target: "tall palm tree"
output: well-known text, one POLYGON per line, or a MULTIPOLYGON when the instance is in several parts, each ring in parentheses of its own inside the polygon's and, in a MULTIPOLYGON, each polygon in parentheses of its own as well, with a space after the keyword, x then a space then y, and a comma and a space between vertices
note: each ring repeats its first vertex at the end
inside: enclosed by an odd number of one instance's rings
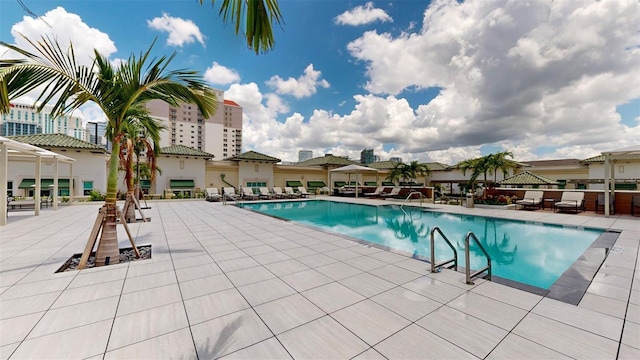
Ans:
MULTIPOLYGON (((96 255, 96 266, 119 262, 119 253, 116 226, 117 209, 116 204, 120 141, 113 141, 123 136, 123 127, 130 119, 131 110, 156 98, 177 107, 181 102, 194 103, 206 118, 215 112, 217 104, 215 95, 197 72, 186 70, 166 70, 175 54, 154 59, 149 58, 153 44, 138 56, 130 55, 127 61, 114 68, 107 58, 94 50, 95 57, 91 66, 80 65, 76 60, 72 44, 65 52, 58 42, 44 36, 40 41, 36 42, 26 39, 38 53, 33 53, 13 45, 2 42, 0 44, 22 55, 25 59, 0 59, 0 112, 8 113, 10 109, 10 100, 32 91, 41 86, 46 86, 36 101, 40 112, 46 104, 53 102, 52 115, 57 116, 70 112, 89 102, 95 103, 105 114, 108 124, 108 137, 113 144, 109 165, 105 205, 99 214, 96 224, 102 219, 100 238, 96 255)), ((90 246, 96 240, 89 239, 90 246)))
POLYGON ((487 173, 491 171, 490 164, 490 155, 483 157, 465 160, 457 164, 457 167, 462 170, 464 176, 468 170, 471 170, 472 172, 471 176, 467 184, 467 187, 472 190, 476 181, 478 177, 482 174, 484 175, 484 183, 486 187, 487 181, 487 173))
POLYGON ((420 164, 416 161, 412 161, 411 163, 407 164, 400 162, 394 164, 394 168, 390 171, 386 179, 390 181, 394 181, 401 180, 406 183, 406 182, 416 180, 416 178, 420 176, 424 176, 430 174, 430 169, 424 164, 420 164))
POLYGON ((150 167, 150 172, 151 180, 154 181, 157 166, 155 155, 159 153, 160 132, 166 128, 158 121, 152 118, 148 115, 148 110, 143 106, 138 106, 132 110, 129 121, 124 124, 121 138, 120 157, 121 168, 125 173, 124 180, 127 186, 127 194, 124 209, 124 215, 127 222, 135 222, 135 207, 138 195, 135 191, 139 189, 139 177, 134 170, 135 165, 139 165, 139 161, 142 153, 146 153, 146 159, 150 167))
MULTIPOLYGON (((232 22, 235 26, 235 31, 236 35, 240 33, 241 27, 246 40, 247 46, 257 54, 266 52, 274 47, 275 41, 273 34, 272 23, 274 21, 279 24, 283 23, 282 15, 279 9, 278 0, 221 0, 222 4, 219 13, 225 23, 232 22)), ((216 0, 211 0, 212 4, 215 5, 216 0)), ((204 0, 199 0, 201 5, 204 0)))

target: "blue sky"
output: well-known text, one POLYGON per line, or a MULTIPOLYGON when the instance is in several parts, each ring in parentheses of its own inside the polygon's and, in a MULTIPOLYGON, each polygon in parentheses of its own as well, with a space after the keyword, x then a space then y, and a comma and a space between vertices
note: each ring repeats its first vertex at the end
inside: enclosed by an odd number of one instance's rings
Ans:
MULTIPOLYGON (((634 0, 609 2, 577 1, 457 1, 453 0, 427 1, 279 1, 285 24, 275 28, 276 47, 267 54, 256 55, 246 48, 242 37, 236 37, 231 26, 223 24, 207 0, 201 7, 196 0, 172 1, 22 1, 40 20, 30 18, 17 0, 0 0, 0 40, 25 46, 18 32, 35 39, 44 34, 54 34, 62 42, 72 41, 77 53, 88 59, 94 46, 116 63, 145 49, 157 38, 154 54, 178 53, 171 67, 200 70, 213 87, 225 90, 225 98, 238 102, 244 109, 244 150, 254 150, 294 162, 300 149, 311 149, 316 157, 328 152, 358 158, 362 148, 373 148, 383 161, 394 155, 409 160, 453 162, 501 150, 513 151, 517 160, 585 158, 600 152, 640 144, 640 21, 640 4, 634 0)), ((91 106, 81 109, 86 120, 100 119, 102 115, 91 106)))

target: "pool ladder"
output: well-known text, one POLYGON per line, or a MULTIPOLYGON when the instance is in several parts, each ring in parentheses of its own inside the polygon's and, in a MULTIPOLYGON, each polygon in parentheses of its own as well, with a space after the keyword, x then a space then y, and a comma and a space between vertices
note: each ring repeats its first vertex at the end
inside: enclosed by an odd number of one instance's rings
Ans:
MULTIPOLYGON (((473 285, 473 280, 481 275, 486 271, 487 273, 483 278, 491 281, 492 273, 491 258, 479 241, 473 232, 469 231, 465 237, 465 266, 466 284, 473 285), (476 245, 481 249, 487 260, 487 266, 471 274, 470 259, 470 239, 473 239, 476 245)), ((439 227, 434 227, 431 232, 430 240, 431 256, 431 272, 435 273, 441 271, 442 267, 449 265, 447 268, 457 271, 458 263, 457 252, 452 244, 440 229, 439 227), (453 258, 436 263, 435 256, 435 238, 436 232, 441 236, 452 250, 453 252, 453 258)))
POLYGON ((423 201, 426 197, 421 192, 417 191, 411 191, 405 199, 402 204, 401 207, 403 207, 407 201, 411 199, 411 197, 415 194, 419 194, 420 202, 421 207, 423 205, 423 201))

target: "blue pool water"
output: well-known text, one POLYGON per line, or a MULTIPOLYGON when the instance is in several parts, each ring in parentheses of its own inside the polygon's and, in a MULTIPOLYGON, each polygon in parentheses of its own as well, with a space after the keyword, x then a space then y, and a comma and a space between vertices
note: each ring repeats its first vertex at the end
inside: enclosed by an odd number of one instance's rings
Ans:
MULTIPOLYGON (((457 249, 460 266, 464 266, 464 239, 468 231, 472 231, 492 257, 493 275, 547 290, 601 234, 604 230, 575 228, 483 217, 435 212, 413 207, 400 208, 394 205, 374 206, 318 200, 304 201, 257 203, 243 203, 242 207, 266 214, 342 234, 426 258, 430 258, 430 230, 437 225, 457 249)), ((443 240, 436 237, 436 260, 445 260, 452 257, 452 251, 443 240)), ((486 261, 478 247, 471 245, 471 268, 476 269, 485 267, 486 261)))

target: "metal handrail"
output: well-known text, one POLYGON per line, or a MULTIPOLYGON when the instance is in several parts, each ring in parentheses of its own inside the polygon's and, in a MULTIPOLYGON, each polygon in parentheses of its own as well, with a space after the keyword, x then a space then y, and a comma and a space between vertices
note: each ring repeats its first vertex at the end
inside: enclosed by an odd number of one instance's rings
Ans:
POLYGON ((226 207, 227 202, 227 198, 231 198, 235 203, 237 206, 239 203, 239 197, 237 196, 231 196, 227 194, 223 194, 222 197, 222 202, 226 207))
POLYGON ((465 265, 466 283, 470 285, 474 285, 472 279, 480 275, 487 270, 487 274, 484 278, 491 281, 492 272, 491 267, 491 259, 489 255, 477 238, 473 232, 469 231, 465 237, 465 265), (487 266, 471 274, 470 263, 470 252, 469 239, 473 238, 476 244, 481 250, 485 256, 487 260, 487 266))
POLYGON ((457 271, 458 266, 457 251, 453 245, 444 234, 440 229, 440 228, 436 226, 432 229, 430 237, 431 268, 431 272, 439 272, 443 266, 453 262, 453 265, 446 267, 457 271), (446 260, 436 264, 435 257, 435 233, 438 232, 452 250, 454 255, 453 259, 446 260))
POLYGON ((405 199, 401 205, 401 207, 411 198, 413 194, 419 194, 420 196, 420 204, 422 207, 423 203, 423 199, 426 197, 421 192, 417 191, 410 191, 408 195, 405 199))

